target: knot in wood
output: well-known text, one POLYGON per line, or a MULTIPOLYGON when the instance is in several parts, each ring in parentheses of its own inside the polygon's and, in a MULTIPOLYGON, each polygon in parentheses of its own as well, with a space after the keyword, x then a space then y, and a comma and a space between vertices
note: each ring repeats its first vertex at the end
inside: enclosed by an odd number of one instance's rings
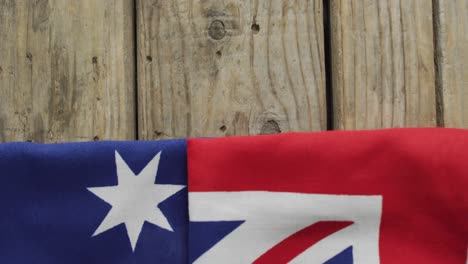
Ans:
POLYGON ((211 38, 218 40, 223 39, 226 34, 225 26, 223 22, 220 20, 214 20, 211 24, 209 28, 208 32, 211 38))
POLYGON ((260 134, 273 134, 280 133, 282 132, 280 127, 277 121, 273 120, 267 120, 263 125, 260 131, 260 134))

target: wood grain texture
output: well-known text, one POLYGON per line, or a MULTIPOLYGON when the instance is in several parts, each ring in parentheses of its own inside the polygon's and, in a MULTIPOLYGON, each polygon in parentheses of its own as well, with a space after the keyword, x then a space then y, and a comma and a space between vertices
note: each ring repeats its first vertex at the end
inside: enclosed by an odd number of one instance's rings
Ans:
POLYGON ((171 137, 239 135, 273 133, 284 131, 299 131, 322 130, 326 128, 325 84, 324 65, 322 0, 299 0, 295 1, 273 0, 232 0, 176 1, 138 0, 137 7, 139 134, 141 139, 153 139, 171 137))
POLYGON ((87 0, 73 1, 51 0, 0 0, 0 141, 34 141, 45 142, 68 141, 81 141, 97 139, 135 139, 135 76, 133 33, 133 0, 87 0))
POLYGON ((333 89, 334 129, 368 129, 390 127, 417 126, 436 126, 436 112, 432 7, 431 1, 408 0, 392 1, 365 0, 361 1, 331 0, 330 10, 331 30, 332 83, 333 89))
POLYGON ((439 94, 439 101, 441 125, 448 127, 464 128, 468 128, 468 0, 435 0, 434 5, 436 44, 437 82, 437 86, 439 94))

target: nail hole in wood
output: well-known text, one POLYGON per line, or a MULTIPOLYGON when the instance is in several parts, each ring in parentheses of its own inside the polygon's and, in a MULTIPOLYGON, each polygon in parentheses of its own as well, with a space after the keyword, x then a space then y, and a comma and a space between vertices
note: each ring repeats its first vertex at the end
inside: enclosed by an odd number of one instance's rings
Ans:
POLYGON ((153 58, 152 60, 152 56, 148 56, 150 55, 146 56, 146 60, 149 62, 152 62, 153 58))
POLYGON ((255 22, 251 25, 251 29, 255 35, 256 34, 260 31, 260 26, 256 23, 255 22))
POLYGON ((95 141, 99 141, 100 139, 98 135, 97 135, 95 136, 94 136, 93 140, 95 141))
POLYGON ((225 127, 227 126, 223 125, 219 128, 221 132, 225 132, 227 128, 225 127))
POLYGON ((33 55, 32 57, 32 55, 29 51, 28 53, 27 51, 26 56, 30 63, 31 62, 32 62, 33 55))
POLYGON ((98 59, 95 55, 93 58, 92 56, 92 62, 93 64, 97 64, 98 63, 98 59))

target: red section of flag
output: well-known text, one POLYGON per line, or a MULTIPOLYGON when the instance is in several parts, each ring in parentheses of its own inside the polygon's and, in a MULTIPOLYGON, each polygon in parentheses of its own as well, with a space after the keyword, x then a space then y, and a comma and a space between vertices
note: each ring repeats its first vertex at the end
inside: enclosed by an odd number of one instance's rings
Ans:
POLYGON ((322 221, 313 224, 301 230, 282 241, 264 254, 253 263, 258 264, 281 263, 287 263, 292 260, 298 255, 322 239, 340 230, 345 228, 353 223, 349 221, 322 221))
POLYGON ((452 129, 391 129, 375 131, 342 131, 311 133, 295 133, 249 137, 234 137, 211 139, 191 139, 188 143, 189 192, 212 191, 271 191, 327 194, 368 195, 383 195, 383 208, 380 229, 380 258, 382 264, 403 263, 426 263, 465 264, 468 244, 468 131, 452 129))

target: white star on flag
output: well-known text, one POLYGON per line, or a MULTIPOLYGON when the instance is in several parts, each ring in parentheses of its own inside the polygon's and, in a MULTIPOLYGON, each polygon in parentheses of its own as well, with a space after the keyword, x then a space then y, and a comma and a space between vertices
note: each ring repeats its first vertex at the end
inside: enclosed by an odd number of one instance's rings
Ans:
POLYGON ((173 231, 172 227, 163 213, 158 207, 158 205, 185 187, 184 185, 155 184, 161 153, 160 151, 145 167, 138 175, 133 172, 117 151, 115 151, 118 184, 114 186, 98 187, 92 187, 87 189, 112 206, 112 207, 100 225, 93 234, 93 237, 124 222, 133 252, 134 251, 145 221, 153 224, 169 231, 173 231))

